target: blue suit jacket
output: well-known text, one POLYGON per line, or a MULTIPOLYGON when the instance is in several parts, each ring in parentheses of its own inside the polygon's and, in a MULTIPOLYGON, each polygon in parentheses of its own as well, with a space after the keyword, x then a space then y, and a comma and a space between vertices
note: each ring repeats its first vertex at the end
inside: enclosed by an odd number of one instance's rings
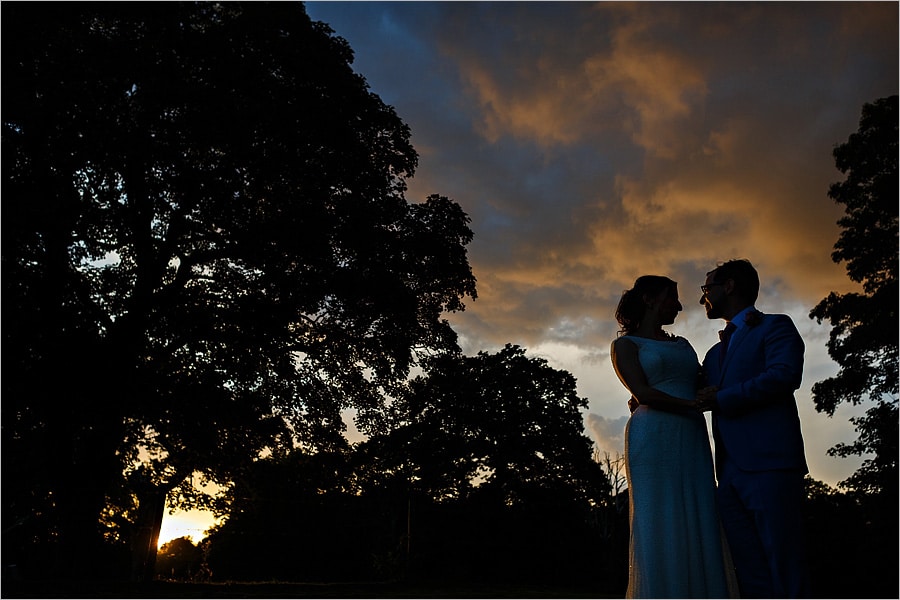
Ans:
POLYGON ((740 469, 747 471, 794 469, 808 472, 794 391, 800 387, 803 365, 804 343, 793 321, 786 315, 757 313, 762 318, 758 324, 738 328, 732 337, 727 355, 721 365, 719 357, 721 341, 714 345, 707 353, 703 361, 703 369, 708 385, 718 385, 717 408, 712 417, 716 452, 716 470, 719 475, 724 451, 740 469))

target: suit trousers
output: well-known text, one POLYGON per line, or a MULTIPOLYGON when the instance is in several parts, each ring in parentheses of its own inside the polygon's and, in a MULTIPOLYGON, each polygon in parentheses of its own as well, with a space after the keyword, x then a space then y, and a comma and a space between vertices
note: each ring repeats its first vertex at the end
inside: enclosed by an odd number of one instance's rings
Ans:
POLYGON ((737 574, 742 598, 809 598, 811 593, 806 554, 803 506, 805 500, 804 473, 798 470, 742 471, 725 456, 720 474, 717 491, 718 506, 737 574))

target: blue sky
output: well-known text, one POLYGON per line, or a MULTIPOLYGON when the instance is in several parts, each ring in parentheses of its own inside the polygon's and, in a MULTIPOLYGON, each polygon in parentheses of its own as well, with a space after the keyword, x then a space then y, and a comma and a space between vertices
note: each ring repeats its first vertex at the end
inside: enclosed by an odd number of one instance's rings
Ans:
POLYGON ((640 274, 664 274, 678 281, 684 310, 670 331, 687 338, 701 356, 716 341, 721 322, 707 320, 698 300, 705 273, 722 260, 750 258, 761 274, 760 310, 790 313, 807 343, 804 381, 797 395, 812 477, 833 485, 853 472, 861 460, 827 457, 827 448, 856 438, 848 419, 866 408, 841 407, 832 419, 815 412, 809 389, 838 370, 824 349, 829 329, 809 319, 809 310, 830 292, 857 289, 830 257, 843 208, 827 198, 828 185, 844 178, 834 166, 832 150, 857 130, 862 104, 898 93, 898 4, 894 2, 713 3, 701 2, 307 2, 307 12, 347 40, 355 53, 354 68, 411 129, 420 164, 406 196, 414 203, 435 192, 456 200, 471 218, 475 237, 468 254, 478 285, 478 298, 450 319, 468 355, 514 343, 572 373, 590 407, 585 416, 586 431, 605 451, 621 453, 628 395, 613 373, 608 350, 617 328, 613 314, 620 295, 640 274))

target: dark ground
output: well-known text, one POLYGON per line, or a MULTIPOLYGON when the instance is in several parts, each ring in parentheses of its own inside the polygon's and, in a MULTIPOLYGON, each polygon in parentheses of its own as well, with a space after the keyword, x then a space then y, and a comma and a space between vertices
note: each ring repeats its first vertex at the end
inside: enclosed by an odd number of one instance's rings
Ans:
POLYGON ((146 584, 137 584, 106 582, 61 582, 3 581, 1 593, 3 599, 20 598, 262 598, 613 598, 620 597, 600 594, 598 588, 539 585, 522 585, 403 583, 349 583, 343 584, 247 583, 196 584, 158 581, 146 584))

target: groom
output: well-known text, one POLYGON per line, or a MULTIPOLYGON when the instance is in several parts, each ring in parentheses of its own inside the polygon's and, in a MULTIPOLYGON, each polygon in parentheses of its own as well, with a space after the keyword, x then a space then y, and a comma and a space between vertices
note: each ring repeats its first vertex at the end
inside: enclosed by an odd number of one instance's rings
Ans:
POLYGON ((759 290, 759 275, 748 260, 731 260, 708 272, 700 302, 705 306, 708 319, 724 319, 726 323, 723 340, 708 351, 703 361, 703 371, 708 387, 697 393, 701 410, 712 410, 718 506, 736 570, 742 598, 809 598, 810 589, 805 557, 802 506, 805 497, 804 476, 808 472, 794 391, 800 387, 803 364, 804 344, 791 318, 786 315, 760 313, 754 306, 759 290))

